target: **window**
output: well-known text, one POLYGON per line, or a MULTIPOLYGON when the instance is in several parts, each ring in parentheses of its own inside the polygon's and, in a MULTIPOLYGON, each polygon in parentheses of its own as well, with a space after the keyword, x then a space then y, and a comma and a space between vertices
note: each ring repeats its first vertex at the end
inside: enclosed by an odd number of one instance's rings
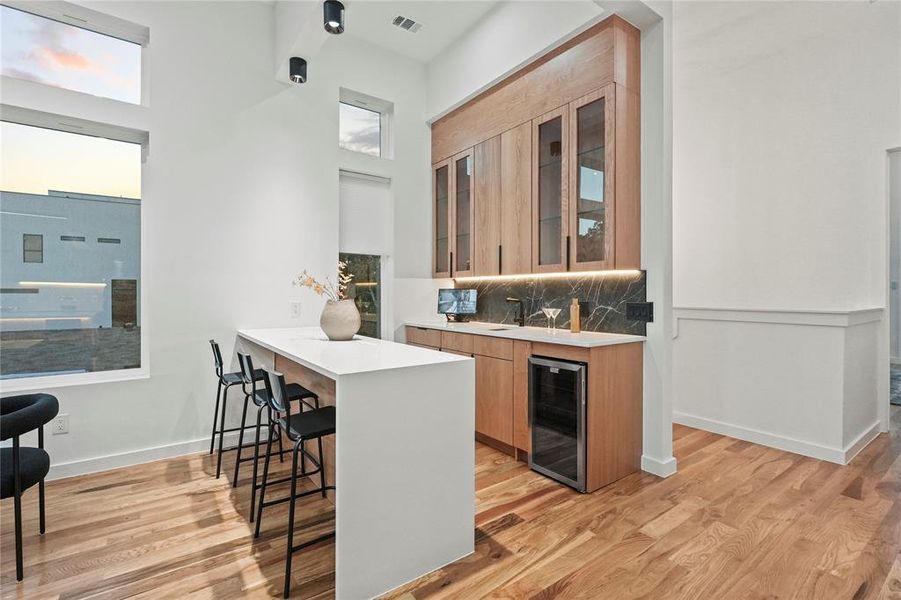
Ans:
POLYGON ((381 124, 381 113, 342 102, 339 105, 339 146, 345 149, 374 156, 381 156, 381 141, 382 137, 381 124))
POLYGON ((347 273, 353 277, 348 287, 348 296, 353 298, 361 316, 361 322, 360 335, 376 338, 381 338, 381 263, 382 257, 373 255, 367 255, 340 253, 339 260, 347 264, 347 273))
POLYGON ((141 145, 0 121, 0 246, 0 287, 5 295, 0 310, 0 378, 6 379, 56 374, 108 371, 141 367, 140 284, 141 145), (21 238, 25 261, 19 263, 16 245, 21 238), (115 240, 114 245, 86 243, 87 239, 115 240))
POLYGON ((23 263, 43 263, 43 236, 39 234, 23 234, 23 263))
POLYGON ((141 103, 141 45, 5 6, 0 6, 0 60, 3 75, 135 104, 141 103))

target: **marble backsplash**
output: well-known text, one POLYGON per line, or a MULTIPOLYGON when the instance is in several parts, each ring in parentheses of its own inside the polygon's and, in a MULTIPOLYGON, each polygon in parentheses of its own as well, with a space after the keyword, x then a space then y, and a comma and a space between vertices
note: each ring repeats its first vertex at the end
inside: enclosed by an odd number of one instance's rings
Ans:
POLYGON ((505 300, 509 297, 522 299, 526 325, 543 327, 547 325, 547 319, 541 309, 548 306, 562 309, 556 320, 557 328, 569 328, 571 298, 576 297, 582 302, 581 327, 587 331, 646 335, 646 323, 626 318, 626 302, 644 302, 646 298, 646 273, 642 271, 584 275, 574 274, 569 277, 506 279, 490 279, 456 282, 456 288, 473 288, 477 290, 477 313, 472 320, 509 324, 516 324, 518 306, 505 300))

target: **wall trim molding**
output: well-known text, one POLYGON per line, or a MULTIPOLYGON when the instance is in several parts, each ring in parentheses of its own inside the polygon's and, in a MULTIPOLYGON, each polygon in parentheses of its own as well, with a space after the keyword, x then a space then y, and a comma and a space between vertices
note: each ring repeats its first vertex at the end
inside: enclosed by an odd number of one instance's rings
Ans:
POLYGON ((882 320, 885 311, 883 307, 848 310, 791 310, 734 308, 689 307, 680 306, 673 308, 674 324, 674 337, 678 335, 678 320, 722 321, 745 322, 846 328, 882 320))
POLYGON ((677 462, 676 458, 671 456, 666 459, 662 460, 643 454, 641 458, 641 470, 663 478, 669 477, 677 472, 677 462))
MULTIPOLYGON (((61 463, 52 464, 47 477, 48 481, 107 471, 201 452, 208 452, 210 439, 209 436, 199 439, 128 451, 111 455, 82 459, 61 463)), ((225 436, 225 446, 234 445, 237 441, 237 432, 231 432, 225 436)))
POLYGON ((707 431, 789 452, 839 464, 845 464, 845 452, 839 448, 833 448, 814 443, 762 431, 689 414, 673 410, 673 422, 690 427, 707 431))
POLYGON ((844 452, 844 464, 848 464, 871 442, 877 438, 882 431, 882 421, 878 419, 867 428, 852 442, 845 447, 844 452))

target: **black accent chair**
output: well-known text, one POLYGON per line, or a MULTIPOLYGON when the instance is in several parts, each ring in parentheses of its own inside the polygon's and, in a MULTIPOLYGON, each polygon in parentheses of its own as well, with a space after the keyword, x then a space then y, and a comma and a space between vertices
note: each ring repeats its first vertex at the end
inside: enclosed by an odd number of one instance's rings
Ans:
POLYGON ((37 483, 39 487, 39 526, 41 535, 45 534, 45 504, 44 479, 49 472, 50 460, 48 453, 43 448, 43 425, 52 420, 59 412, 58 401, 53 395, 38 393, 0 398, 0 440, 4 441, 12 439, 12 447, 0 448, 0 498, 14 497, 16 574, 17 581, 23 580, 23 572, 21 496, 23 492, 37 483), (38 448, 20 447, 20 436, 34 430, 38 431, 38 448))
POLYGON ((286 384, 282 373, 267 372, 266 384, 271 417, 269 425, 269 436, 267 444, 254 537, 259 537, 263 507, 289 502, 287 549, 284 588, 284 597, 288 599, 290 592, 292 554, 297 551, 334 537, 334 531, 299 544, 294 544, 295 503, 298 498, 320 493, 324 499, 327 490, 336 490, 335 486, 326 485, 324 459, 321 442, 322 437, 336 433, 336 412, 334 406, 327 406, 294 414, 290 413, 286 384), (285 478, 269 481, 269 468, 272 443, 276 425, 294 442, 291 475, 285 478), (291 481, 290 493, 287 497, 266 501, 265 494, 268 486, 291 481), (310 476, 319 474, 320 487, 297 493, 297 478, 310 476), (304 442, 314 439, 319 442, 319 459, 304 449, 304 442), (301 472, 297 473, 299 455, 307 459, 315 468, 307 472, 305 464, 301 461, 301 472))
MULTIPOLYGON (((217 389, 210 448, 210 453, 212 455, 217 434, 219 438, 218 443, 216 477, 220 478, 223 452, 235 451, 237 447, 223 449, 224 433, 236 431, 242 428, 225 428, 225 418, 227 411, 227 392, 232 387, 243 383, 241 372, 225 373, 222 356, 218 343, 214 340, 210 340, 214 361, 215 372, 217 379, 217 389), (221 413, 220 410, 220 395, 221 397, 221 413), (217 430, 217 420, 220 425, 217 430)), ((253 376, 255 380, 262 381, 265 377, 264 371, 257 369, 253 376)), ((245 413, 247 399, 245 397, 245 413)))
MULTIPOLYGON (((249 520, 253 522, 255 514, 255 501, 257 492, 260 488, 258 481, 258 470, 260 439, 260 430, 262 426, 262 412, 269 407, 269 394, 266 388, 257 389, 257 381, 253 374, 257 372, 253 365, 252 357, 247 353, 237 352, 241 369, 242 389, 245 395, 245 400, 240 429, 233 483, 233 487, 237 487, 239 476, 239 469, 242 462, 253 460, 250 515, 249 520), (242 457, 242 450, 244 446, 244 434, 246 427, 246 420, 249 401, 253 402, 257 409, 257 413, 255 429, 255 439, 252 445, 253 455, 249 457, 242 457)), ((319 399, 317 394, 296 383, 289 383, 286 387, 288 401, 301 401, 300 411, 306 408, 314 409, 319 407, 319 399)), ((283 461, 284 450, 282 446, 282 433, 279 428, 278 432, 279 450, 279 460, 283 461)))

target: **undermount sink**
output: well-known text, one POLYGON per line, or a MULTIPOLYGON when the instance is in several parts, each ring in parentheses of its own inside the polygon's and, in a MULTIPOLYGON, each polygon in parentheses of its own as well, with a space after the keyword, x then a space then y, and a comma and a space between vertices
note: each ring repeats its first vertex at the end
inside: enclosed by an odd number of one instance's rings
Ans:
POLYGON ((487 330, 492 331, 502 331, 512 329, 512 327, 496 327, 494 328, 490 328, 487 330))

